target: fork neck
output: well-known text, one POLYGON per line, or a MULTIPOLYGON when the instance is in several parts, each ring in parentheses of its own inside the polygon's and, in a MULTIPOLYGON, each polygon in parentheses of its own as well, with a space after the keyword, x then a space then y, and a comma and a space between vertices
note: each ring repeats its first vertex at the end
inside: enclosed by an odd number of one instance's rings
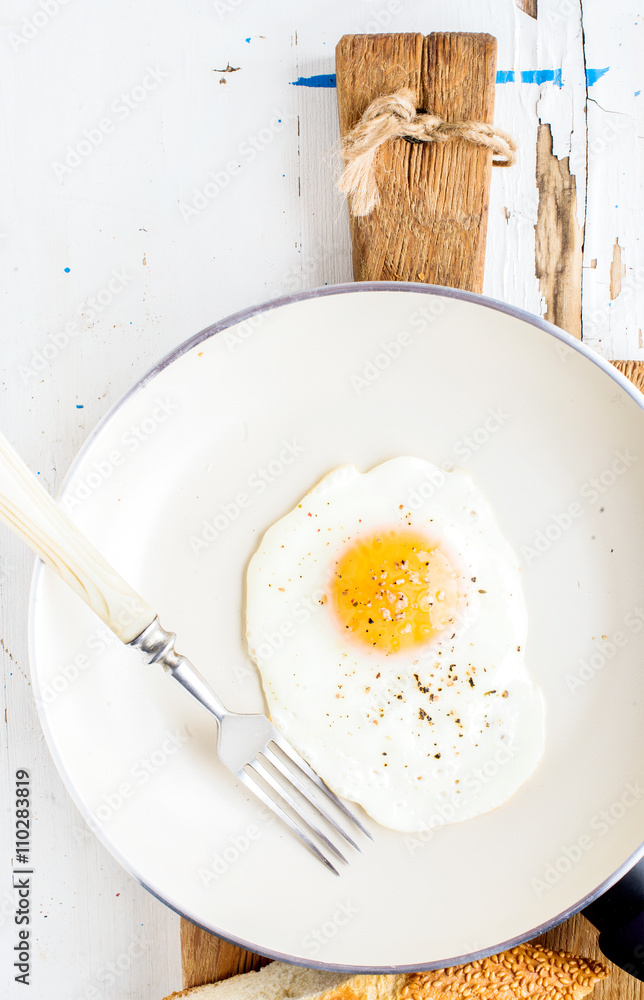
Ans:
POLYGON ((157 616, 148 627, 128 644, 142 652, 149 663, 158 663, 167 671, 205 708, 220 722, 229 712, 215 694, 202 676, 185 656, 178 653, 175 648, 176 634, 164 630, 157 616))

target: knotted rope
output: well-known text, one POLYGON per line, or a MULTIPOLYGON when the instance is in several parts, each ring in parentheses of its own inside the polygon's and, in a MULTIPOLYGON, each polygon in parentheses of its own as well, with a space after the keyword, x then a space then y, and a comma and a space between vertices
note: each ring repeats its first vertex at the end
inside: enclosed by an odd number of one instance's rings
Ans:
POLYGON ((492 151, 494 166, 511 166, 515 160, 516 143, 508 134, 484 122, 467 120, 449 122, 437 115, 417 110, 414 92, 409 89, 401 89, 397 93, 375 99, 367 108, 359 121, 345 136, 342 142, 342 152, 345 164, 338 186, 341 191, 351 197, 351 213, 356 216, 367 216, 380 201, 375 172, 376 155, 380 146, 391 140, 403 138, 413 142, 447 142, 461 138, 492 151))

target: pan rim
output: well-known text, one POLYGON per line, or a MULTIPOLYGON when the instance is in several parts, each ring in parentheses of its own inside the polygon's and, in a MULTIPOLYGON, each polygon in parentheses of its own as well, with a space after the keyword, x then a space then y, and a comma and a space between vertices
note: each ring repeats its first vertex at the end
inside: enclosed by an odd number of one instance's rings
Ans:
MULTIPOLYGON (((644 396, 622 373, 590 347, 549 322, 520 308, 484 295, 449 287, 409 282, 371 282, 343 283, 313 288, 271 299, 232 314, 198 332, 170 351, 120 396, 94 427, 77 452, 63 479, 58 495, 63 492, 94 441, 125 403, 167 367, 203 341, 258 314, 297 302, 329 295, 387 291, 420 293, 456 299, 501 312, 537 328, 586 357, 617 384, 644 410, 644 396)), ((364 966, 326 963, 302 958, 259 946, 252 942, 230 935, 218 928, 204 924, 148 883, 126 859, 104 831, 92 830, 118 863, 149 893, 184 919, 232 944, 271 959, 307 968, 357 974, 382 974, 409 973, 448 967, 478 960, 519 945, 560 924, 592 903, 632 868, 644 855, 644 842, 610 875, 578 902, 541 924, 503 942, 485 949, 432 962, 398 965, 364 966)), ((28 602, 28 645, 30 672, 39 720, 51 755, 74 803, 90 828, 91 816, 59 756, 45 717, 35 665, 35 613, 37 596, 45 563, 36 558, 28 602)))

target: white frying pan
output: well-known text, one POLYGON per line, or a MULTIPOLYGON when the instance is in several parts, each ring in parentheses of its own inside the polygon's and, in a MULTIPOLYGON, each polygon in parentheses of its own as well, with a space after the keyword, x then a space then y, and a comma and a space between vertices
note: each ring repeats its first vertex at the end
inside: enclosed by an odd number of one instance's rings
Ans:
POLYGON ((70 794, 103 843, 142 885, 193 922, 251 950, 310 966, 367 971, 427 969, 482 956, 535 936, 595 900, 644 853, 644 728, 642 724, 644 399, 623 376, 583 345, 536 317, 474 294, 413 284, 365 283, 314 290, 254 308, 211 327, 182 345, 130 390, 91 435, 68 473, 60 498, 78 524, 179 635, 179 645, 233 710, 262 710, 262 693, 243 642, 245 567, 262 533, 330 469, 347 461, 364 470, 396 455, 413 455, 466 468, 489 499, 504 533, 522 559, 529 618, 528 665, 546 697, 547 733, 544 757, 534 775, 505 805, 474 820, 442 826, 425 838, 375 828, 375 841, 337 880, 252 802, 215 758, 213 721, 166 679, 109 638, 85 606, 40 564, 36 570, 31 601, 32 678, 46 737, 70 794))

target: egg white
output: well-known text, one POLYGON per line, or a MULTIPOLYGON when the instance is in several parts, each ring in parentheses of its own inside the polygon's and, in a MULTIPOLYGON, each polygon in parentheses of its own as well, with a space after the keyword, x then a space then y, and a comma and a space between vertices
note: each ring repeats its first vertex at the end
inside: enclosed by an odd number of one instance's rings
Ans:
POLYGON ((527 617, 517 558, 501 533, 490 505, 465 471, 445 472, 421 458, 399 457, 364 473, 346 465, 331 472, 290 512, 268 529, 249 565, 247 585, 247 635, 249 651, 260 671, 270 713, 275 725, 337 794, 359 803, 383 826, 414 833, 476 816, 501 805, 530 777, 541 756, 544 739, 544 704, 540 693, 525 665, 527 617), (458 609, 457 622, 436 640, 416 650, 388 655, 346 637, 338 625, 329 595, 336 558, 360 535, 368 536, 384 529, 414 530, 433 539, 460 566, 465 597, 458 609))

